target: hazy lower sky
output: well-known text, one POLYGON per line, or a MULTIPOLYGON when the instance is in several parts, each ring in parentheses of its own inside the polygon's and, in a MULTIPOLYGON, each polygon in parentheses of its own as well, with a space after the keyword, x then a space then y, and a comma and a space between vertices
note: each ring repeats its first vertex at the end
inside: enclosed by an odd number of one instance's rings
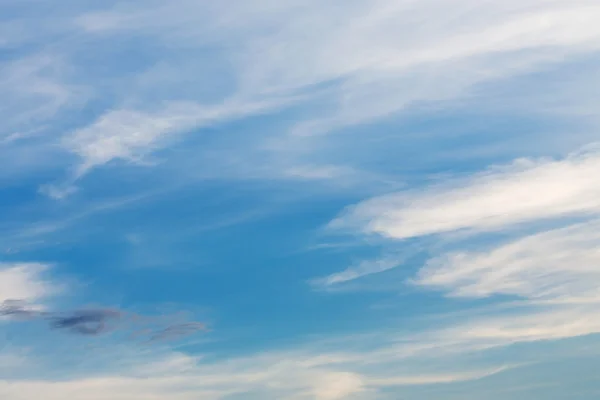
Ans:
POLYGON ((175 0, 96 1, 0 0, 0 399, 5 400, 366 400, 592 400, 600 397, 600 145, 600 2, 593 0, 175 0))

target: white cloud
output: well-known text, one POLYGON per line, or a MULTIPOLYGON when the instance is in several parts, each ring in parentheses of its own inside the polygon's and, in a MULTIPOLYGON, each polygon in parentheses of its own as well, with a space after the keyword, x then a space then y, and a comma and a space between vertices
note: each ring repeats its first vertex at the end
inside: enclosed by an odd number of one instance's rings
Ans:
POLYGON ((371 383, 383 386, 406 386, 421 385, 445 383, 449 383, 467 381, 476 380, 491 376, 500 373, 509 369, 507 366, 498 368, 453 374, 441 375, 427 375, 402 377, 380 378, 375 378, 371 379, 371 383))
POLYGON ((315 398, 325 400, 334 400, 343 399, 350 395, 362 392, 364 387, 363 378, 357 374, 345 372, 338 372, 324 375, 319 377, 316 382, 314 393, 315 398))
MULTIPOLYGON (((85 54, 87 62, 95 60, 90 43, 119 48, 130 41, 105 37, 101 34, 135 32, 136 48, 143 47, 147 35, 156 35, 151 40, 154 57, 141 70, 163 63, 171 74, 167 90, 150 78, 143 85, 125 85, 114 89, 115 102, 101 118, 65 136, 62 142, 67 150, 79 156, 75 180, 93 168, 118 160, 140 162, 145 156, 170 144, 178 135, 210 123, 264 111, 299 91, 307 90, 323 107, 293 130, 297 138, 396 113, 416 103, 453 99, 463 96, 480 83, 491 82, 599 51, 600 33, 597 22, 600 12, 596 0, 562 2, 539 0, 482 2, 478 0, 396 0, 322 2, 308 1, 203 2, 184 0, 121 5, 107 12, 86 14, 80 19, 84 47, 60 48, 70 56, 85 54), (219 73, 201 81, 223 78, 242 103, 198 100, 205 93, 195 66, 214 60, 205 53, 213 49, 219 73), (255 105, 266 96, 269 105, 255 105), (154 104, 159 97, 163 106, 154 104)), ((144 372, 147 376, 103 374, 85 379, 61 381, 22 380, 0 382, 0 397, 10 400, 35 398, 41 392, 50 400, 68 397, 80 399, 214 399, 237 393, 254 392, 276 393, 274 398, 333 399, 359 394, 373 387, 462 381, 496 372, 408 375, 401 371, 374 372, 363 366, 416 355, 480 349, 523 341, 558 339, 598 332, 600 327, 593 305, 568 303, 593 299, 597 237, 592 223, 527 238, 488 252, 464 252, 432 261, 419 275, 419 284, 443 288, 453 295, 477 297, 500 293, 567 304, 528 306, 509 315, 496 315, 430 332, 394 347, 384 345, 376 351, 339 354, 312 354, 303 358, 293 354, 209 364, 179 357, 144 372), (568 256, 574 257, 572 270, 565 267, 568 256), (543 251, 546 242, 554 243, 552 251, 543 251)), ((466 229, 478 230, 495 229, 539 219, 597 214, 600 208, 599 157, 594 153, 557 160, 524 161, 468 179, 419 191, 412 191, 365 201, 334 222, 331 226, 357 226, 367 232, 399 239, 466 229)), ((21 121, 47 121, 73 101, 71 89, 47 59, 7 70, 0 86, 19 102, 0 111, 14 126, 0 140, 9 144, 20 137, 21 121)), ((0 299, 14 296, 37 302, 53 290, 31 266, 11 265, 0 271, 0 299)), ((295 179, 339 179, 349 170, 327 160, 315 163, 315 149, 308 145, 297 159, 289 159, 281 173, 295 179)), ((365 262, 321 281, 329 286, 395 267, 395 262, 365 262)), ((108 80, 88 74, 85 62, 75 69, 91 90, 102 91, 108 80)), ((67 196, 72 187, 45 187, 46 193, 57 198, 67 196)))
POLYGON ((172 110, 168 109, 155 115, 126 110, 112 111, 102 117, 90 126, 80 130, 65 139, 65 146, 80 156, 84 160, 76 175, 81 176, 89 169, 95 166, 104 164, 114 159, 134 160, 151 151, 165 135, 192 128, 195 124, 198 118, 202 118, 199 108, 187 106, 172 110))
POLYGON ((54 400, 68 396, 81 400, 102 400, 107 399, 149 400, 169 398, 179 400, 203 399, 210 400, 225 399, 233 395, 258 395, 263 399, 328 400, 368 398, 361 395, 376 393, 378 389, 395 386, 430 385, 480 379, 503 371, 508 368, 487 369, 476 372, 466 372, 438 374, 410 374, 396 373, 388 366, 384 373, 380 370, 369 374, 353 371, 365 361, 377 363, 376 354, 357 354, 350 356, 356 362, 344 365, 344 358, 331 354, 302 354, 295 352, 264 354, 209 363, 180 354, 170 354, 149 363, 141 359, 130 364, 118 374, 98 372, 66 380, 38 380, 25 378, 18 380, 0 380, 0 395, 7 400, 18 400, 28 398, 42 391, 48 400, 54 400))
MULTIPOLYGON (((239 54, 232 54, 239 63, 235 65, 242 79, 244 91, 251 88, 262 93, 292 89, 340 78, 356 78, 363 82, 366 74, 374 74, 385 81, 394 81, 408 70, 439 62, 455 63, 468 58, 518 50, 535 50, 544 53, 551 46, 554 51, 551 59, 558 60, 566 53, 596 50, 600 31, 595 23, 600 7, 592 0, 573 1, 568 4, 539 0, 530 0, 523 2, 482 3, 471 0, 461 0, 450 4, 441 0, 415 1, 354 1, 342 9, 337 5, 313 1, 278 4, 267 0, 255 2, 251 8, 241 2, 225 7, 182 0, 175 3, 158 1, 142 9, 119 7, 108 12, 90 13, 78 19, 82 27, 89 32, 120 32, 130 30, 158 36, 173 46, 187 47, 193 43, 217 42, 238 44, 239 54)), ((486 71, 473 71, 483 75, 486 71)))
POLYGON ((597 214, 600 210, 600 183, 595 177, 600 171, 600 157, 596 151, 570 156, 561 160, 518 160, 512 165, 502 168, 492 168, 486 172, 467 179, 450 181, 446 184, 379 197, 365 201, 352 208, 330 224, 334 228, 345 228, 350 227, 362 229, 365 233, 376 233, 391 238, 400 239, 449 232, 466 229, 475 230, 494 230, 525 222, 567 216, 587 216, 597 214))
POLYGON ((452 180, 446 183, 376 198, 360 203, 331 223, 332 227, 358 228, 362 233, 377 233, 396 240, 464 230, 468 232, 505 229, 521 223, 552 219, 554 227, 560 222, 562 227, 547 229, 502 243, 477 248, 477 244, 469 243, 470 250, 460 250, 461 241, 453 243, 459 249, 431 258, 411 282, 424 288, 443 290, 449 297, 480 298, 494 295, 515 296, 511 299, 496 297, 500 310, 494 310, 486 315, 472 315, 468 321, 458 321, 444 328, 420 333, 396 348, 399 353, 425 356, 433 352, 453 354, 489 349, 520 342, 547 341, 600 333, 600 321, 597 310, 600 299, 600 281, 598 248, 600 244, 600 227, 597 217, 600 210, 600 186, 595 178, 600 170, 600 158, 591 146, 583 152, 571 155, 561 160, 519 160, 508 166, 498 166, 466 179, 452 180), (585 222, 565 224, 565 217, 579 217, 585 222))
MULTIPOLYGON (((377 357, 378 361, 387 365, 405 362, 424 362, 428 361, 453 363, 465 356, 479 356, 486 357, 488 351, 502 348, 519 343, 547 342, 548 349, 553 349, 551 342, 561 340, 591 335, 600 333, 600 318, 597 312, 598 303, 579 305, 566 304, 556 305, 540 305, 528 302, 514 305, 506 304, 501 310, 489 308, 482 313, 470 312, 429 329, 396 336, 390 345, 381 347, 376 351, 369 355, 368 360, 377 357)), ((428 377, 421 375, 412 379, 413 384, 425 383, 428 377)), ((393 378, 384 378, 385 380, 402 382, 403 376, 393 378)), ((515 368, 519 362, 518 356, 513 356, 511 360, 515 368)), ((436 375, 436 381, 443 384, 444 380, 443 375, 436 375)), ((461 374, 448 374, 459 382, 461 374)), ((469 373, 464 373, 464 378, 478 379, 469 373)), ((380 376, 372 379, 384 379, 380 376)), ((507 367, 502 366, 498 372, 507 367)), ((545 361, 538 357, 539 362, 545 361)), ((490 375, 495 370, 491 368, 490 375)))
POLYGON ((356 265, 350 267, 343 271, 332 274, 322 278, 314 279, 313 284, 320 286, 330 286, 355 280, 369 275, 376 274, 395 268, 401 264, 402 260, 395 258, 382 258, 375 260, 365 260, 360 262, 356 265))
POLYGON ((488 347, 503 346, 514 343, 547 340, 555 340, 588 335, 600 332, 600 318, 597 313, 597 304, 592 305, 576 306, 569 305, 537 309, 529 308, 504 316, 485 318, 448 330, 449 336, 475 346, 488 347))
POLYGON ((39 187, 39 192, 51 198, 56 200, 60 200, 65 198, 73 194, 77 191, 76 187, 67 183, 60 186, 50 184, 46 184, 39 187))
MULTIPOLYGON (((562 2, 538 0, 492 2, 428 0, 368 0, 320 2, 314 0, 277 2, 262 0, 247 4, 240 0, 225 6, 210 2, 157 0, 148 2, 104 3, 104 9, 68 5, 47 17, 25 11, 16 23, 19 32, 30 32, 27 26, 43 27, 42 35, 27 34, 27 43, 55 39, 58 44, 50 47, 54 53, 32 55, 5 63, 0 71, 0 88, 14 100, 0 109, 6 131, 0 134, 0 142, 9 141, 43 127, 57 136, 66 127, 57 117, 70 106, 90 99, 107 105, 108 113, 73 134, 67 132, 63 144, 82 158, 78 173, 115 159, 135 160, 169 143, 174 135, 214 121, 235 118, 239 113, 224 98, 244 99, 246 104, 264 100, 275 104, 299 93, 314 100, 319 108, 292 120, 294 140, 284 141, 288 147, 268 150, 283 156, 253 158, 252 164, 263 176, 273 177, 261 171, 282 171, 278 177, 344 181, 364 168, 355 161, 338 165, 322 153, 335 152, 337 147, 304 142, 299 135, 310 135, 396 113, 415 103, 454 99, 468 94, 478 83, 491 82, 598 51, 600 34, 596 22, 600 9, 594 0, 562 2), (124 54, 140 54, 132 64, 124 54), (67 35, 78 40, 59 41, 67 35), (89 53, 90 45, 98 50, 89 53)), ((245 161, 256 148, 264 149, 264 136, 252 131, 255 139, 229 149, 245 161)), ((68 196, 71 186, 64 188, 46 187, 45 192, 57 198, 68 196)), ((369 175, 359 172, 356 181, 369 181, 369 175)), ((248 177, 246 163, 235 172, 248 177)), ((287 125, 272 136, 286 136, 287 125)), ((56 137, 51 137, 46 144, 53 149, 56 137)), ((86 119, 86 113, 77 111, 77 119, 86 119)), ((260 107, 241 114, 265 111, 260 107)))
MULTIPOLYGON (((581 305, 561 304, 559 308, 547 305, 519 307, 509 314, 491 314, 448 325, 444 327, 407 334, 396 333, 380 334, 374 339, 372 348, 365 349, 365 338, 345 342, 336 340, 334 348, 318 343, 291 350, 261 352, 247 357, 235 357, 219 361, 210 361, 202 356, 194 357, 179 353, 172 353, 156 358, 146 351, 139 358, 119 349, 112 358, 103 348, 102 355, 111 361, 95 372, 79 373, 71 379, 57 380, 41 380, 25 375, 18 379, 0 380, 0 395, 3 399, 16 400, 29 398, 36 393, 43 392, 49 400, 70 396, 82 400, 119 399, 138 400, 161 399, 167 396, 175 400, 208 399, 223 399, 235 394, 256 394, 266 399, 277 398, 331 400, 349 398, 365 398, 383 388, 458 382, 479 379, 506 371, 510 366, 480 368, 476 371, 460 371, 453 365, 456 355, 468 352, 476 352, 513 343, 560 339, 600 332, 600 320, 597 316, 596 305, 581 305), (435 373, 431 372, 427 360, 433 361, 435 373), (440 365, 448 365, 445 372, 440 372, 440 365)), ((3 288, 2 296, 38 299, 52 292, 44 282, 38 282, 27 274, 27 267, 20 265, 4 269, 12 272, 3 276, 1 282, 11 282, 12 293, 3 288)), ((90 362, 94 355, 81 353, 82 361, 90 362)))
POLYGON ((91 168, 105 164, 116 159, 131 161, 139 161, 143 156, 160 148, 174 140, 174 135, 225 119, 233 118, 260 111, 273 106, 267 102, 243 103, 232 101, 216 107, 207 107, 192 103, 174 103, 168 104, 158 111, 153 113, 142 112, 131 110, 117 110, 108 112, 91 125, 75 132, 65 138, 64 144, 67 148, 80 156, 83 163, 78 167, 75 178, 82 176, 91 168))
POLYGON ((36 263, 0 263, 0 303, 7 300, 23 300, 34 303, 56 293, 60 290, 60 286, 44 278, 43 274, 48 270, 48 265, 36 263))
MULTIPOLYGON (((480 83, 493 82, 599 51, 600 33, 596 23, 600 10, 595 0, 563 2, 536 0, 495 2, 427 0, 367 0, 323 2, 258 0, 249 5, 240 0, 225 6, 210 2, 156 0, 148 2, 104 3, 104 9, 68 5, 51 16, 52 21, 34 13, 24 12, 17 24, 21 32, 33 31, 26 26, 43 27, 44 37, 27 34, 27 41, 43 42, 45 37, 58 40, 51 53, 11 61, 0 73, 0 87, 14 100, 0 112, 5 119, 6 133, 0 133, 0 142, 10 141, 43 127, 57 136, 66 126, 56 118, 70 106, 89 100, 108 106, 105 114, 78 131, 64 135, 62 143, 81 158, 74 174, 84 174, 88 169, 118 159, 139 162, 144 155, 169 144, 175 135, 212 123, 268 110, 296 95, 314 100, 316 107, 278 127, 278 132, 252 132, 253 140, 239 141, 233 136, 226 152, 235 160, 253 160, 232 167, 239 176, 272 178, 276 170, 278 178, 324 180, 358 183, 372 180, 356 159, 341 163, 328 157, 338 149, 303 137, 397 113, 412 105, 471 96, 476 99, 486 94, 471 92, 480 83), (287 138, 281 148, 265 150, 264 141, 287 138), (261 101, 269 102, 271 106, 238 110, 261 101), (132 63, 124 54, 139 54, 132 63), (245 99, 237 104, 223 99, 245 99), (66 35, 77 40, 60 41, 66 35)), ((72 189, 71 184, 45 187, 43 192, 55 198, 66 197, 72 189)), ((210 159, 212 170, 226 170, 230 159, 210 159)), ((67 120, 85 126, 86 112, 78 112, 67 120)), ((55 136, 46 141, 47 148, 55 149, 55 136)), ((198 149, 193 158, 201 159, 207 149, 198 149)), ((403 141, 401 133, 396 134, 396 143, 403 141)), ((73 161, 66 156, 61 163, 73 161)))
POLYGON ((600 223, 592 221, 585 223, 540 233, 520 239, 487 251, 467 252, 458 252, 435 258, 419 271, 415 284, 448 290, 450 295, 462 297, 484 297, 496 294, 512 295, 533 299, 552 299, 595 298, 600 299, 600 252, 600 223))
MULTIPOLYGON (((600 10, 595 0, 561 2, 538 0, 490 2, 429 0, 417 2, 410 0, 361 0, 346 2, 291 1, 279 3, 268 0, 254 1, 251 6, 243 2, 235 2, 226 6, 186 0, 159 1, 138 6, 134 4, 109 6, 104 10, 82 14, 76 21, 82 32, 95 40, 109 40, 116 35, 135 33, 136 37, 161 44, 165 54, 159 57, 155 70, 168 74, 169 87, 174 89, 161 92, 164 98, 177 99, 183 92, 187 97, 190 90, 182 90, 182 81, 199 96, 204 92, 194 81, 218 81, 233 82, 232 92, 249 99, 302 93, 315 100, 319 108, 293 122, 295 139, 288 142, 289 148, 271 150, 284 153, 283 157, 258 158, 257 164, 274 164, 279 170, 281 158, 290 178, 309 175, 328 175, 329 179, 345 179, 332 171, 307 169, 324 149, 309 145, 304 151, 297 151, 300 135, 312 135, 394 114, 414 104, 454 99, 467 96, 477 99, 485 94, 471 92, 478 84, 493 82, 575 58, 580 55, 594 53, 600 48, 600 32, 596 23, 600 10), (215 67, 204 76, 198 76, 197 66, 209 63, 215 67)), ((135 87, 131 91, 138 102, 147 103, 146 88, 135 87)), ((253 149, 245 146, 237 150, 245 154, 253 149)), ((259 137, 252 145, 260 146, 264 137, 259 137)), ((145 84, 151 86, 161 79, 153 79, 145 84)))
POLYGON ((404 2, 403 6, 390 6, 391 12, 387 13, 376 7, 367 12, 366 23, 343 27, 334 37, 341 41, 351 37, 355 39, 350 46, 342 42, 322 44, 328 48, 319 54, 336 54, 330 59, 319 60, 345 79, 338 89, 336 111, 330 116, 300 124, 294 133, 309 135, 390 115, 415 104, 448 100, 468 96, 475 86, 539 69, 578 54, 597 51, 600 32, 592 21, 600 12, 600 8, 591 3, 558 7, 531 1, 518 11, 511 2, 477 4, 467 1, 451 3, 433 1, 416 3, 404 2), (430 6, 427 16, 423 15, 426 6, 430 6), (464 11, 462 7, 481 9, 464 11), (423 26, 414 27, 419 21, 423 26))
POLYGON ((447 348, 478 350, 521 342, 548 341, 600 333, 600 317, 597 311, 600 300, 600 258, 598 250, 600 243, 600 223, 596 220, 585 222, 529 235, 495 247, 474 251, 458 251, 433 258, 418 273, 413 282, 424 287, 445 290, 450 297, 480 298, 495 295, 511 295, 521 299, 515 302, 503 301, 504 310, 475 318, 443 329, 426 340, 445 344, 447 348))

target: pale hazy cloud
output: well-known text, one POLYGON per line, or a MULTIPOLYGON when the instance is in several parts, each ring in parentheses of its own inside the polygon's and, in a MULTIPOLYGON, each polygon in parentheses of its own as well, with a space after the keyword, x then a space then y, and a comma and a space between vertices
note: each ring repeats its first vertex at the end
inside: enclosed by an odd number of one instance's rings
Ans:
POLYGON ((359 372, 362 361, 377 365, 377 353, 354 354, 357 360, 362 357, 360 363, 340 364, 326 354, 300 354, 296 352, 285 352, 212 362, 207 362, 179 353, 173 352, 151 360, 147 358, 132 363, 125 369, 121 368, 120 374, 98 373, 83 377, 58 381, 26 379, 0 382, 0 394, 8 400, 15 400, 40 391, 50 400, 58 399, 66 395, 74 396, 78 399, 130 399, 139 400, 171 398, 181 400, 196 399, 219 400, 235 394, 249 396, 256 393, 265 399, 287 398, 301 400, 315 399, 320 400, 357 399, 369 398, 383 388, 406 386, 445 384, 479 379, 506 371, 509 367, 488 368, 478 371, 424 374, 397 372, 382 365, 376 370, 359 372))

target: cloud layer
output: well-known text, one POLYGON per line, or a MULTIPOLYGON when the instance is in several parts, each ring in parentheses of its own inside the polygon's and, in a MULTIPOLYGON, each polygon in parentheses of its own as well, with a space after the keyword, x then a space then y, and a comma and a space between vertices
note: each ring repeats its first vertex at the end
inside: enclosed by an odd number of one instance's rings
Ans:
POLYGON ((332 228, 355 227, 366 233, 374 233, 397 239, 403 239, 433 234, 447 233, 460 230, 482 231, 503 229, 517 224, 562 217, 592 216, 600 213, 600 186, 595 178, 600 168, 600 158, 596 151, 573 155, 561 160, 544 159, 540 160, 519 159, 511 165, 494 167, 482 173, 462 179, 455 179, 436 186, 393 194, 365 201, 352 208, 330 224, 332 228))
POLYGON ((510 345, 537 346, 552 355, 557 341, 600 333, 600 268, 600 183, 600 153, 595 145, 573 153, 581 143, 597 140, 597 75, 600 57, 600 6, 597 0, 452 0, 269 0, 241 1, 158 0, 97 3, 68 0, 60 3, 7 0, 0 8, 0 90, 10 102, 0 103, 0 221, 1 239, 12 245, 2 256, 11 260, 16 247, 25 259, 57 261, 67 275, 88 278, 91 286, 73 296, 47 263, 0 263, 0 318, 22 349, 7 348, 0 365, 0 399, 13 400, 36 398, 90 400, 236 399, 347 400, 398 399, 406 388, 495 379, 531 360, 511 351, 510 345), (129 290, 126 299, 150 307, 170 296, 198 307, 208 301, 221 324, 213 337, 201 323, 168 315, 142 315, 119 308, 83 308, 76 296, 107 299, 118 285, 149 285, 129 290), (349 248, 332 258, 288 258, 290 247, 302 247, 322 222, 331 220, 327 233, 351 233, 349 248), (334 291, 310 291, 359 285, 367 276, 370 282, 385 282, 385 290, 336 299, 334 291), (208 226, 226 227, 286 208, 280 219, 215 235, 208 226), (133 247, 148 264, 169 266, 169 271, 130 271, 133 247), (182 260, 198 269, 185 276, 172 268, 182 260), (349 265, 337 273, 322 273, 332 263, 349 265), (229 335, 242 335, 243 346, 229 345, 229 335), (178 341, 202 332, 196 343, 178 341), (402 266, 403 278, 388 271, 402 266), (373 257, 373 243, 382 253, 373 257))
POLYGON ((534 234, 486 251, 452 253, 433 259, 420 271, 416 283, 422 285, 448 290, 450 295, 464 297, 484 297, 501 294, 541 300, 548 299, 570 301, 589 299, 599 301, 598 283, 600 279, 599 263, 600 227, 597 220, 534 234))

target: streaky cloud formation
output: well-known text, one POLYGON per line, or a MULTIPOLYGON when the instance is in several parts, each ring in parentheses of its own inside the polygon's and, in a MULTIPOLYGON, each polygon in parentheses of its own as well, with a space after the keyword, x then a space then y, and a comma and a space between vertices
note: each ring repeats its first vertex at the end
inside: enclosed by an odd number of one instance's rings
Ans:
POLYGON ((387 271, 396 267, 402 263, 401 259, 389 257, 376 260, 372 260, 362 261, 355 266, 352 266, 343 271, 335 273, 325 277, 314 280, 313 283, 318 286, 325 286, 325 287, 352 281, 369 275, 376 274, 387 271))
POLYGON ((82 163, 76 171, 73 178, 78 178, 85 174, 91 168, 105 164, 116 159, 121 159, 134 162, 142 160, 144 155, 173 142, 175 135, 225 119, 229 119, 263 111, 271 106, 266 102, 244 103, 239 100, 232 100, 221 105, 213 107, 208 107, 192 103, 177 103, 167 104, 161 109, 152 113, 146 113, 133 110, 114 110, 104 115, 92 125, 75 132, 65 138, 64 145, 82 158, 82 163))
POLYGON ((600 5, 597 0, 329 0, 233 0, 225 2, 203 0, 91 1, 4 0, 0 5, 0 191, 0 399, 149 400, 250 400, 597 399, 600 326, 599 313, 600 171, 598 93, 600 89, 600 5))
MULTIPOLYGON (((481 4, 466 0, 451 5, 439 0, 421 2, 382 0, 374 2, 358 1, 340 11, 334 4, 288 2, 276 7, 269 1, 254 2, 251 8, 242 2, 226 7, 181 0, 174 2, 156 1, 149 5, 107 3, 101 10, 90 10, 74 17, 59 9, 67 34, 73 30, 97 44, 130 33, 141 39, 137 44, 145 48, 150 40, 167 54, 136 68, 126 67, 128 79, 109 79, 78 63, 75 55, 88 41, 76 42, 55 48, 60 58, 73 63, 58 76, 43 77, 69 94, 69 73, 73 70, 87 78, 83 85, 92 98, 101 97, 107 90, 116 92, 116 101, 98 119, 63 137, 66 149, 81 157, 82 163, 74 167, 74 176, 79 176, 92 167, 116 159, 137 160, 169 142, 175 132, 189 132, 208 123, 238 118, 275 109, 300 93, 305 101, 325 102, 326 117, 317 117, 297 123, 292 136, 277 139, 287 143, 287 157, 262 157, 262 161, 298 163, 289 167, 292 171, 310 162, 316 146, 300 137, 365 122, 403 111, 416 104, 465 97, 480 84, 542 69, 573 57, 596 52, 600 34, 594 24, 599 10, 594 0, 580 0, 567 4, 542 0, 529 0, 525 5, 513 1, 481 4), (215 56, 210 64, 221 70, 218 82, 236 82, 233 92, 215 101, 188 100, 190 91, 200 93, 203 84, 210 85, 212 77, 200 79, 197 66, 208 62, 189 48, 201 48, 215 56), (309 89, 320 85, 327 87, 311 97, 309 89), (215 51, 215 46, 225 48, 224 52, 215 51)), ((124 40, 113 47, 117 53, 137 50, 124 40)), ((259 154, 273 138, 268 135, 256 141, 255 149, 259 154)), ((58 198, 68 196, 71 192, 64 189, 46 193, 58 198)), ((240 165, 240 174, 248 167, 240 165)))
POLYGON ((600 301, 597 251, 598 245, 598 188, 595 181, 598 159, 596 151, 585 151, 560 160, 518 160, 509 166, 497 166, 465 179, 456 180, 415 191, 395 194, 365 201, 349 209, 329 225, 334 228, 353 227, 363 234, 378 234, 399 241, 426 235, 444 236, 462 230, 466 235, 450 236, 450 246, 455 249, 430 258, 408 283, 424 288, 442 291, 450 298, 489 298, 504 299, 504 306, 510 313, 475 318, 470 322, 431 333, 432 342, 445 343, 449 348, 481 350, 515 343, 554 340, 600 333, 596 309, 600 301), (473 244, 469 242, 475 232, 480 236, 512 228, 519 223, 534 233, 512 232, 521 237, 501 240, 490 238, 491 243, 473 244), (545 220, 553 221, 552 228, 534 223, 545 220), (461 250, 466 245, 471 250, 461 250))
POLYGON ((109 333, 118 329, 126 329, 131 331, 134 336, 138 337, 142 334, 148 335, 151 342, 178 339, 206 329, 204 324, 196 322, 173 323, 166 327, 159 327, 164 323, 165 317, 151 317, 128 313, 115 309, 83 309, 68 311, 40 311, 30 307, 23 300, 5 300, 0 306, 0 316, 5 316, 22 319, 41 319, 47 321, 49 327, 78 335, 93 336, 109 333))
POLYGON ((373 233, 396 239, 403 239, 434 234, 447 233, 460 230, 473 231, 500 230, 514 225, 538 220, 565 217, 592 216, 600 213, 600 185, 595 177, 600 169, 600 157, 597 150, 574 154, 561 160, 545 159, 520 159, 509 165, 493 167, 482 173, 460 179, 455 179, 435 186, 388 195, 367 200, 349 209, 329 225, 333 228, 357 228, 366 233, 373 233))
MULTIPOLYGON (((179 400, 219 398, 238 395, 251 396, 267 396, 276 395, 299 400, 317 399, 321 400, 356 399, 370 398, 377 389, 440 383, 454 383, 488 378, 509 371, 510 367, 489 368, 454 374, 439 374, 419 375, 409 372, 391 377, 382 376, 372 377, 367 373, 351 372, 341 354, 324 354, 318 355, 294 352, 271 353, 219 362, 200 362, 182 354, 174 353, 149 361, 140 361, 118 375, 100 375, 78 380, 51 381, 35 380, 19 381, 12 385, 0 380, 0 393, 10 396, 20 393, 27 394, 42 390, 52 400, 65 393, 69 393, 83 400, 97 398, 134 399, 161 398, 167 395, 179 400)), ((365 361, 374 361, 375 353, 365 361)))
POLYGON ((420 270, 415 284, 448 290, 449 295, 461 297, 484 297, 501 294, 517 296, 523 298, 569 303, 589 300, 600 301, 600 290, 597 284, 600 280, 600 272, 597 267, 600 262, 598 250, 600 243, 600 223, 596 220, 547 231, 524 237, 488 250, 471 252, 455 252, 432 259, 420 270))
POLYGON ((85 335, 96 335, 104 333, 109 330, 108 323, 112 320, 120 318, 122 314, 115 310, 76 310, 66 315, 58 316, 51 316, 51 325, 53 328, 65 330, 74 333, 85 335))

